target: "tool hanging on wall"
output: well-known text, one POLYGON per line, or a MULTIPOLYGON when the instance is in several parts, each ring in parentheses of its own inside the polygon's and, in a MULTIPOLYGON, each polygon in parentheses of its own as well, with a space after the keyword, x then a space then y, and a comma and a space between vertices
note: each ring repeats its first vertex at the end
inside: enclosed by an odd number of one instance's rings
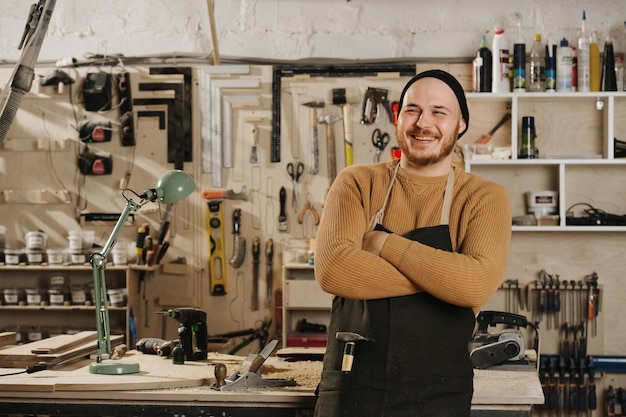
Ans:
POLYGON ((314 224, 315 226, 319 225, 320 220, 320 216, 316 210, 312 201, 312 196, 309 194, 307 194, 305 205, 303 209, 298 216, 298 223, 303 225, 306 214, 310 212, 313 218, 314 224))
POLYGON ((259 272, 260 250, 260 237, 255 237, 252 243, 253 271, 252 294, 252 303, 251 307, 252 311, 258 311, 259 307, 259 272))
POLYGON ((132 101, 130 83, 130 76, 128 72, 123 72, 116 74, 116 81, 117 93, 119 102, 118 107, 120 118, 120 137, 122 146, 135 146, 134 120, 132 110, 132 101))
POLYGON ((287 164, 287 172, 292 181, 292 207, 294 208, 294 212, 298 213, 297 212, 299 204, 299 183, 302 175, 304 171, 304 165, 300 162, 295 164, 291 162, 287 164))
POLYGON ((341 120, 341 117, 332 115, 328 115, 324 116, 320 116, 319 123, 326 124, 327 155, 328 174, 329 180, 329 185, 331 185, 336 177, 337 173, 336 154, 336 148, 335 133, 334 129, 333 124, 341 120))
POLYGON ((225 255, 223 212, 223 200, 210 200, 207 204, 207 230, 209 237, 209 261, 210 295, 226 295, 227 289, 225 255))
POLYGON ((269 238, 266 243, 266 289, 266 304, 268 308, 271 308, 272 303, 273 285, 273 264, 274 248, 273 239, 269 238))
POLYGON ((241 209, 235 209, 232 214, 233 228, 233 233, 234 237, 233 248, 234 253, 232 257, 229 262, 231 266, 235 268, 239 268, 242 264, 245 258, 246 246, 246 239, 240 236, 241 218, 241 209))
POLYGON ((387 114, 390 123, 394 123, 394 118, 390 103, 388 99, 388 89, 368 87, 364 96, 362 108, 361 124, 369 125, 375 122, 381 112, 380 110, 381 106, 387 114))
POLYGON ((252 164, 258 164, 259 162, 259 157, 257 144, 258 142, 258 130, 256 126, 253 126, 250 133, 251 133, 251 138, 252 144, 249 162, 252 164))
POLYGON ((376 152, 374 157, 373 162, 376 163, 380 162, 380 157, 390 140, 390 135, 385 132, 383 133, 380 129, 376 128, 372 134, 372 145, 376 148, 376 152))
POLYGON ((278 228, 279 232, 288 232, 288 224, 286 210, 286 191, 285 187, 281 187, 279 192, 279 196, 280 210, 278 218, 278 228))
POLYGON ((353 148, 352 125, 352 104, 357 104, 359 101, 359 94, 355 89, 345 88, 337 88, 332 90, 331 95, 332 104, 340 106, 342 110, 343 120, 344 139, 345 161, 345 166, 349 166, 353 164, 353 148))
POLYGON ((318 130, 318 124, 317 109, 325 106, 324 102, 311 101, 302 104, 305 106, 310 108, 310 158, 309 173, 315 175, 318 173, 319 153, 318 130))

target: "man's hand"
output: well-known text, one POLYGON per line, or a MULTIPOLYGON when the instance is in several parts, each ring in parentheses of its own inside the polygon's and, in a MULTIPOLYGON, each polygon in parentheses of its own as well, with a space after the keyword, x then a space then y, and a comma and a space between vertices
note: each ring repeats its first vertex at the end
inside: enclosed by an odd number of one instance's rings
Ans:
POLYGON ((381 231, 369 231, 364 234, 363 239, 362 245, 362 249, 371 253, 377 256, 379 256, 383 246, 389 234, 385 232, 381 231))

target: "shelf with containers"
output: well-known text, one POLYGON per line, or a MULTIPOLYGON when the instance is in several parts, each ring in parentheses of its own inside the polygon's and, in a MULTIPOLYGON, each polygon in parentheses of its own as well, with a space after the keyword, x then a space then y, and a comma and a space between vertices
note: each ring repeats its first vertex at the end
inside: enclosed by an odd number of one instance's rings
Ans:
POLYGON ((283 265, 282 271, 283 299, 282 312, 283 316, 282 331, 282 347, 325 347, 328 336, 327 330, 330 320, 330 311, 332 303, 332 296, 321 289, 315 279, 313 266, 303 263, 292 263, 283 265))
MULTIPOLYGON (((95 308, 92 302, 93 277, 91 265, 20 265, 0 266, 0 286, 2 293, 2 302, 0 306, 0 331, 14 331, 18 333, 18 342, 26 342, 74 331, 95 330, 95 308)), ((107 298, 109 302, 109 310, 111 333, 124 335, 128 341, 131 337, 128 324, 132 313, 130 307, 136 303, 136 290, 139 272, 151 270, 155 268, 131 265, 107 265, 106 272, 107 298)))
POLYGON ((557 201, 553 212, 540 217, 545 220, 531 226, 513 225, 513 231, 626 231, 626 227, 621 225, 570 225, 567 220, 568 209, 577 217, 585 215, 584 210, 590 207, 612 214, 626 215, 626 194, 622 189, 621 182, 614 179, 626 178, 626 158, 617 150, 616 140, 626 141, 626 119, 620 116, 626 113, 626 93, 616 92, 597 92, 545 93, 467 93, 471 116, 471 123, 482 127, 486 131, 497 122, 505 111, 512 113, 509 126, 499 129, 486 147, 475 149, 473 141, 478 138, 463 138, 466 142, 464 154, 466 170, 495 181, 505 186, 509 193, 513 217, 528 215, 530 193, 536 193, 530 196, 541 197, 543 192, 553 193, 557 201), (537 158, 523 159, 518 157, 521 143, 521 123, 524 116, 533 116, 536 133, 535 146, 538 152, 537 158))

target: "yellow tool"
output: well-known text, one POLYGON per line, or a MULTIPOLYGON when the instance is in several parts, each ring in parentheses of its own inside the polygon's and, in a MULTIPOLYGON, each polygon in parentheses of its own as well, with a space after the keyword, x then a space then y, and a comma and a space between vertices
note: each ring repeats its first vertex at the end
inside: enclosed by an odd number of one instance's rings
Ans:
POLYGON ((224 233, 223 209, 221 200, 210 200, 207 204, 207 229, 209 237, 210 247, 210 256, 209 267, 211 295, 225 295, 227 290, 224 233))

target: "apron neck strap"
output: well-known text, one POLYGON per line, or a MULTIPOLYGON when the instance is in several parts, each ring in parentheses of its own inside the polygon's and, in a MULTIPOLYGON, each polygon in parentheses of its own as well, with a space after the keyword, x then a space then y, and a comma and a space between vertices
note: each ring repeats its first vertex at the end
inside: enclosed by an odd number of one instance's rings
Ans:
MULTIPOLYGON (((448 176, 441 215, 440 222, 441 225, 447 225, 449 221, 454 184, 454 167, 451 167, 448 176)), ((371 219, 368 230, 372 231, 377 224, 382 224, 386 207, 391 193, 392 188, 398 173, 400 165, 400 161, 398 161, 391 178, 382 207, 379 209, 371 219)))
POLYGON ((398 173, 400 165, 400 159, 398 162, 393 172, 391 180, 387 189, 385 198, 382 206, 375 214, 370 221, 369 227, 369 231, 372 231, 377 224, 382 224, 383 219, 385 210, 391 193, 392 188, 398 173))
POLYGON ((451 167, 448 176, 446 187, 441 215, 440 224, 445 225, 449 224, 449 219, 453 194, 454 182, 454 174, 455 170, 454 167, 451 167))

